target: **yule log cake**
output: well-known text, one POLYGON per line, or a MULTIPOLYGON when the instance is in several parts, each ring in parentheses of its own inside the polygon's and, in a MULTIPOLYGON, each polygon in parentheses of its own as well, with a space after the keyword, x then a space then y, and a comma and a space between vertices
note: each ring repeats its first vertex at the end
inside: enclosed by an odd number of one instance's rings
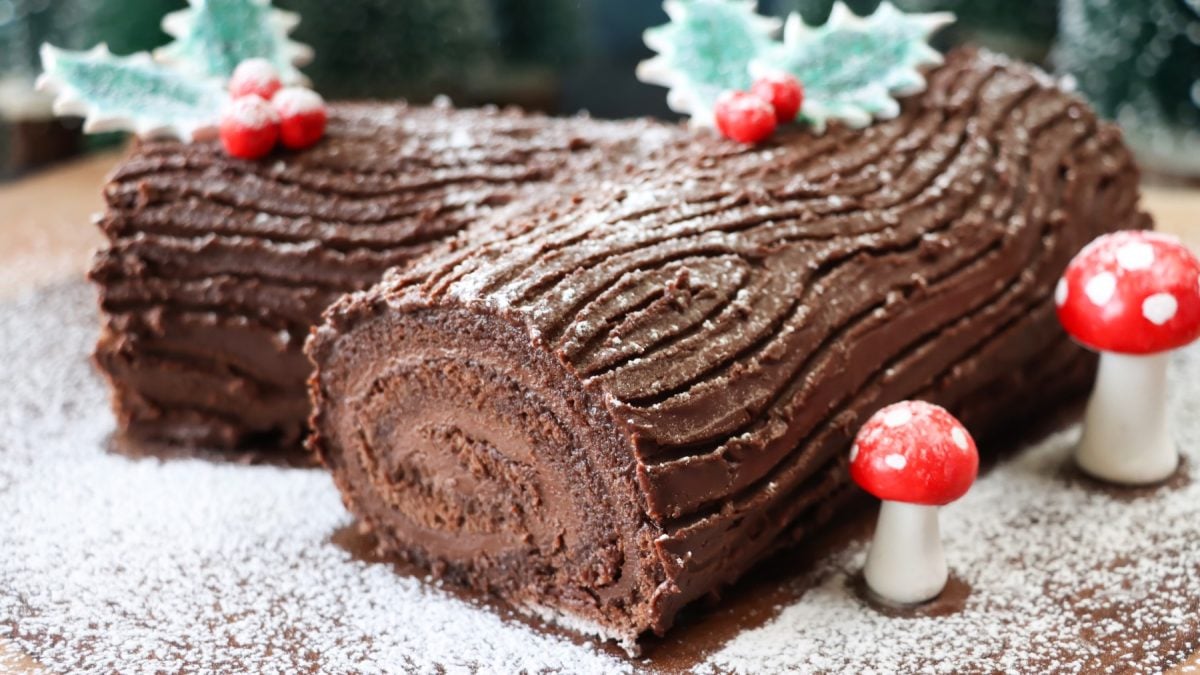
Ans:
POLYGON ((369 287, 389 268, 400 265, 513 202, 546 202, 583 191, 602 174, 642 163, 666 144, 688 142, 684 129, 645 122, 610 123, 580 119, 554 119, 499 110, 457 111, 446 105, 425 108, 394 104, 344 104, 333 106, 327 136, 311 149, 253 162, 229 157, 219 143, 142 142, 117 169, 104 191, 108 209, 99 223, 110 244, 97 258, 91 277, 99 286, 104 321, 95 359, 110 380, 118 422, 131 435, 141 439, 230 448, 247 445, 295 445, 301 439, 309 409, 304 382, 311 370, 301 346, 323 309, 343 293, 369 287))
POLYGON ((982 437, 1061 403, 1090 384, 1092 362, 1056 325, 1052 288, 1073 253, 1105 230, 1150 226, 1138 205, 1137 172, 1116 128, 1097 121, 1084 104, 1026 66, 961 50, 928 74, 926 92, 903 99, 899 117, 857 131, 834 124, 824 136, 793 128, 758 146, 739 146, 706 131, 578 191, 577 200, 547 211, 535 196, 496 222, 493 234, 435 252, 369 290, 338 300, 308 346, 316 365, 312 445, 333 471, 348 506, 373 529, 383 548, 544 615, 629 643, 645 631, 663 632, 684 605, 731 582, 768 553, 805 535, 833 516, 848 491, 846 451, 858 426, 884 404, 912 397, 945 405, 982 437))

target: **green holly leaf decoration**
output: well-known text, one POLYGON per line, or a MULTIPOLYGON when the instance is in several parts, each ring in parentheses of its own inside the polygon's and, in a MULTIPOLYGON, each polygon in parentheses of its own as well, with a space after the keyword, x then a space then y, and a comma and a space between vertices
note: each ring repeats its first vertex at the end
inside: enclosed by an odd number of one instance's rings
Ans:
POLYGON ((865 18, 856 17, 843 3, 835 4, 829 19, 823 26, 807 26, 797 13, 790 15, 785 25, 783 42, 750 64, 753 74, 782 70, 792 74, 803 84, 805 95, 800 117, 821 133, 830 120, 838 120, 853 128, 864 128, 876 118, 889 119, 899 114, 900 106, 894 97, 918 93, 925 88, 925 80, 920 67, 942 63, 941 55, 926 43, 931 33, 955 20, 951 13, 906 14, 884 1, 875 13, 865 18))
POLYGON ((666 0, 663 4, 671 23, 646 30, 644 40, 658 55, 638 65, 637 77, 644 82, 668 87, 668 105, 675 111, 690 115, 694 123, 711 126, 713 122, 713 106, 721 92, 730 89, 745 89, 751 84, 750 63, 763 56, 776 44, 772 38, 779 28, 779 20, 756 14, 754 0, 666 0))
POLYGON ((55 93, 54 112, 58 115, 75 115, 85 117, 85 132, 132 131, 143 137, 174 137, 189 141, 212 133, 217 126, 221 109, 228 97, 220 80, 197 78, 164 68, 144 52, 124 57, 116 57, 102 44, 88 51, 67 51, 43 44, 41 54, 44 71, 38 82, 38 88, 55 93))
POLYGON ((171 43, 155 51, 155 58, 186 73, 201 77, 228 78, 240 62, 252 58, 262 58, 271 62, 278 70, 283 81, 288 84, 301 84, 307 81, 297 67, 312 60, 312 49, 287 38, 299 21, 298 15, 272 8, 269 0, 189 0, 190 8, 167 14, 163 20, 163 30, 176 39, 171 43))

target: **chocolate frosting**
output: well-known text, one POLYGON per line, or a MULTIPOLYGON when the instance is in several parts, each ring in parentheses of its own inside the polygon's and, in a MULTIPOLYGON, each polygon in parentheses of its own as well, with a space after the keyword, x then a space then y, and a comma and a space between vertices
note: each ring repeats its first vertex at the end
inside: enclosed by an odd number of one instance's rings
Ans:
POLYGON ((664 632, 684 605, 731 582, 771 551, 801 539, 836 513, 850 494, 844 453, 857 426, 881 406, 905 398, 922 398, 949 407, 982 438, 1087 388, 1093 361, 1056 326, 1051 289, 1071 256, 1102 231, 1150 225, 1138 207, 1137 172, 1118 132, 1039 72, 986 54, 959 50, 928 75, 928 90, 903 102, 900 117, 858 131, 836 127, 821 136, 790 128, 762 146, 739 146, 708 132, 642 126, 639 162, 595 166, 589 183, 559 183, 562 199, 514 198, 503 212, 369 290, 339 299, 311 340, 314 447, 333 471, 348 506, 369 525, 385 550, 577 627, 630 643, 645 631, 664 632))
POLYGON ((116 170, 104 192, 108 207, 99 224, 110 243, 98 256, 90 277, 99 285, 104 322, 95 360, 111 381, 115 409, 122 428, 138 439, 223 447, 297 444, 309 409, 304 384, 311 369, 302 352, 303 341, 325 307, 344 292, 368 288, 389 268, 403 264, 457 233, 524 199, 552 205, 566 190, 581 191, 596 174, 638 164, 670 139, 685 143, 686 130, 646 121, 604 122, 582 118, 553 119, 512 110, 455 110, 444 104, 428 108, 368 103, 333 105, 327 137, 313 149, 252 162, 229 158, 217 143, 142 142, 116 170))

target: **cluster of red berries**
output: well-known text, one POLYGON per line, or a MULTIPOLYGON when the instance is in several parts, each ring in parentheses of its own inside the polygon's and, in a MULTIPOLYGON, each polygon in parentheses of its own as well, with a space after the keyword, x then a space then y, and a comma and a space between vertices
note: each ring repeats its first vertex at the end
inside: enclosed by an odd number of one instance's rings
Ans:
POLYGON ((801 84, 795 77, 785 72, 756 79, 748 92, 735 90, 723 92, 717 100, 714 111, 717 129, 726 137, 739 142, 752 144, 764 141, 774 133, 778 125, 794 121, 802 107, 804 94, 801 84))
POLYGON ((220 137, 225 150, 232 156, 245 159, 258 159, 270 153, 277 143, 294 150, 307 148, 317 143, 324 134, 327 122, 327 112, 324 100, 313 90, 301 87, 284 87, 275 66, 264 59, 249 59, 238 65, 231 77, 228 88, 233 100, 223 110, 220 122, 220 137))

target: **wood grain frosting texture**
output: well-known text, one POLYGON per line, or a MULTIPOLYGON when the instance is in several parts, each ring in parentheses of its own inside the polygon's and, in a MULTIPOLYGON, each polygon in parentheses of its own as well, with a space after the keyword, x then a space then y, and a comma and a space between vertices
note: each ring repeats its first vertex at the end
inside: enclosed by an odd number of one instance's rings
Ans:
POLYGON ((379 280, 386 269, 403 264, 462 230, 532 195, 551 205, 564 187, 656 152, 682 130, 642 121, 615 123, 576 119, 557 119, 493 109, 458 111, 444 105, 425 108, 394 104, 340 104, 332 107, 328 136, 314 149, 252 163, 227 157, 217 143, 142 142, 116 170, 104 192, 108 207, 99 224, 111 243, 98 257, 90 276, 99 285, 104 324, 95 359, 112 384, 114 406, 121 426, 135 437, 191 445, 231 446, 299 443, 309 410, 304 382, 311 369, 302 352, 303 341, 325 307, 344 292, 362 289, 379 280))
POLYGON ((666 631, 682 607, 736 579, 755 562, 831 518, 849 492, 844 453, 856 426, 883 404, 916 396, 948 406, 981 436, 1006 429, 1086 388, 1093 362, 1057 328, 1052 297, 1055 281, 1073 253, 1104 230, 1150 226, 1138 205, 1137 172, 1117 132, 1039 72, 986 54, 960 50, 930 74, 927 92, 904 101, 901 116, 859 132, 836 128, 821 137, 793 129, 758 147, 739 146, 699 131, 686 146, 651 156, 629 171, 602 174, 570 203, 512 218, 492 234, 440 251, 333 305, 308 346, 318 370, 309 384, 315 402, 313 446, 332 469, 349 507, 373 528, 384 549, 574 626, 630 642, 645 631, 666 631))

